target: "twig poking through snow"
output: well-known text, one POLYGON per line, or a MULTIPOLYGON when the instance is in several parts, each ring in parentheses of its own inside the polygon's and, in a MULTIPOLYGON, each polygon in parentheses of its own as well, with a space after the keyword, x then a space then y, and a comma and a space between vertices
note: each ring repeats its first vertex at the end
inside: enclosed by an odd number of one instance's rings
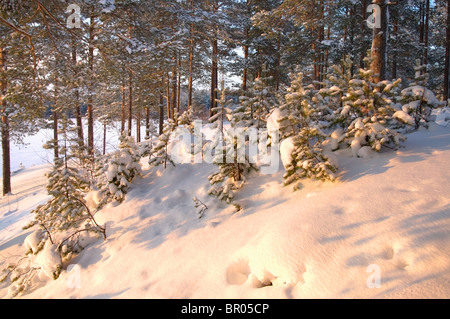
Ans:
POLYGON ((205 211, 209 208, 203 202, 196 197, 193 197, 193 200, 195 204, 195 208, 200 208, 198 212, 199 214, 199 219, 201 219, 204 215, 205 211))

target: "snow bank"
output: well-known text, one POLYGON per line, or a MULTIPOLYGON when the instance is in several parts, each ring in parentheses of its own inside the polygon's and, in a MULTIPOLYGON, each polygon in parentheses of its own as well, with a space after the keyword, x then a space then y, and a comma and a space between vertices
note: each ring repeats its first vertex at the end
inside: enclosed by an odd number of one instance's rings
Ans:
POLYGON ((450 127, 450 107, 444 107, 446 108, 438 109, 433 111, 433 115, 437 117, 436 118, 435 122, 439 125, 448 127, 449 125, 450 127))
POLYGON ((286 168, 292 163, 293 159, 292 154, 295 149, 294 142, 294 137, 289 137, 281 142, 280 147, 280 149, 281 159, 284 166, 286 168))
POLYGON ((42 251, 37 255, 36 259, 36 263, 40 266, 43 273, 46 276, 51 279, 56 279, 59 275, 62 268, 62 263, 61 258, 57 250, 57 245, 53 244, 49 241, 47 241, 42 251))
POLYGON ((31 251, 33 254, 37 253, 40 248, 41 241, 43 240, 43 234, 41 230, 38 230, 33 232, 25 238, 24 244, 27 251, 31 251))

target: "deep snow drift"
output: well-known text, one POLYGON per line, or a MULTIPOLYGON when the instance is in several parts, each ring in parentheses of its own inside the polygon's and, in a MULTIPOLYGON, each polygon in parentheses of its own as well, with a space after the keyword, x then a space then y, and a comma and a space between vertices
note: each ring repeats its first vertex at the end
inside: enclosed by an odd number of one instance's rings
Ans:
MULTIPOLYGON (((450 129, 432 124, 429 130, 422 129, 409 135, 404 147, 397 151, 384 150, 370 159, 354 158, 351 149, 336 151, 340 169, 337 183, 304 182, 303 189, 293 193, 291 187, 282 187, 284 169, 273 175, 252 175, 243 189, 235 195, 243 210, 236 213, 233 206, 229 206, 208 195, 208 175, 217 169, 213 164, 184 164, 165 169, 144 167, 144 177, 133 184, 123 204, 118 206, 108 205, 95 216, 99 222, 106 225, 108 238, 94 243, 77 256, 56 281, 43 278, 38 287, 22 297, 30 298, 318 298, 450 298, 450 129), (194 196, 203 201, 208 208, 200 219, 192 200, 194 196)), ((0 200, 0 268, 25 251, 24 238, 33 231, 20 230, 32 217, 28 212, 46 199, 44 174, 46 167, 26 168, 12 177, 15 194, 0 200)), ((0 284, 0 298, 8 297, 8 286, 0 284)))

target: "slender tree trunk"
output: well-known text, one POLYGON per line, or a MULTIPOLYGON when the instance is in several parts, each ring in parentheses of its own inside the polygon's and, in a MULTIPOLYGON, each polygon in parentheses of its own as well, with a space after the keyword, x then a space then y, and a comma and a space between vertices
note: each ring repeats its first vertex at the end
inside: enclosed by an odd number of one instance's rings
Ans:
POLYGON ((247 91, 248 73, 248 68, 247 63, 248 65, 249 49, 248 43, 249 41, 249 29, 251 29, 247 26, 246 26, 244 31, 245 35, 245 42, 243 47, 244 53, 244 67, 243 72, 242 89, 244 92, 247 91))
POLYGON ((218 42, 215 38, 212 42, 212 56, 211 77, 211 90, 210 95, 211 93, 210 102, 210 115, 212 116, 213 114, 212 109, 214 109, 217 105, 217 101, 216 103, 217 98, 218 80, 218 42))
POLYGON ((164 112, 164 99, 163 95, 162 90, 160 90, 159 95, 159 136, 163 134, 164 112))
MULTIPOLYGON (((7 86, 6 74, 1 74, 2 76, 0 79, 0 103, 1 125, 2 154, 2 170, 3 176, 2 191, 3 197, 11 192, 11 172, 10 149, 10 134, 9 119, 6 110, 7 104, 5 98, 7 86)), ((6 53, 3 47, 0 47, 0 72, 6 72, 6 53)))
POLYGON ((105 121, 103 124, 103 155, 107 154, 106 153, 106 146, 107 130, 107 125, 105 121))
POLYGON ((139 143, 141 142, 141 110, 139 107, 136 112, 136 142, 139 143))
POLYGON ((58 105, 57 107, 58 99, 58 89, 57 84, 55 78, 54 89, 54 96, 53 117, 53 137, 54 143, 53 147, 54 151, 54 161, 57 162, 55 161, 59 158, 58 137, 58 105))
POLYGON ((150 137, 150 109, 151 108, 147 107, 145 109, 145 123, 146 133, 145 138, 147 141, 150 137))
POLYGON ((281 79, 280 81, 280 75, 281 69, 280 71, 281 63, 281 34, 278 34, 277 45, 276 64, 275 84, 275 86, 276 91, 279 91, 281 79))
POLYGON ((77 127, 78 142, 80 147, 84 147, 84 136, 83 131, 82 112, 81 108, 80 99, 79 86, 78 79, 79 73, 78 75, 77 58, 77 47, 76 40, 74 36, 72 36, 72 63, 75 87, 74 88, 75 108, 75 112, 77 127))
POLYGON ((93 106, 93 101, 94 79, 94 43, 95 21, 95 17, 92 13, 90 16, 89 37, 89 42, 88 57, 89 77, 88 100, 88 108, 87 112, 88 120, 88 151, 89 155, 93 155, 94 151, 94 129, 93 106))
MULTIPOLYGON (((190 33, 189 60, 189 67, 188 88, 188 110, 193 111, 192 109, 193 89, 193 72, 194 50, 194 23, 192 23, 190 27, 190 33)), ((194 6, 194 0, 190 0, 191 6, 192 14, 193 16, 194 6)))
POLYGON ((398 55, 397 50, 398 52, 397 46, 398 26, 398 19, 396 16, 393 23, 393 33, 395 40, 395 42, 393 50, 393 54, 392 73, 392 78, 395 80, 397 77, 398 61, 398 55))
MULTIPOLYGON (((430 0, 427 0, 426 2, 425 15, 424 34, 424 47, 423 64, 426 66, 428 63, 428 56, 429 36, 429 24, 430 4, 430 0)), ((425 68, 424 72, 427 72, 425 68)))
POLYGON ((132 132, 132 128, 133 110, 133 79, 131 71, 129 73, 129 91, 128 118, 128 136, 131 136, 132 132))
POLYGON ((450 70, 450 0, 448 0, 447 3, 447 20, 446 41, 446 45, 445 62, 444 83, 444 97, 446 101, 450 98, 449 93, 450 88, 449 84, 450 70))
POLYGON ((166 93, 166 97, 167 115, 167 119, 173 119, 172 108, 171 109, 170 91, 170 75, 168 71, 167 73, 167 80, 166 93))
POLYGON ((181 110, 180 111, 181 103, 181 58, 179 54, 178 60, 178 64, 177 81, 177 113, 180 114, 181 110))
POLYGON ((172 95, 171 97, 172 101, 171 105, 172 109, 171 112, 173 116, 173 119, 175 119, 175 115, 177 106, 177 60, 176 55, 173 61, 174 62, 172 72, 172 77, 171 81, 172 87, 172 95))
POLYGON ((380 17, 380 27, 378 28, 375 26, 373 30, 373 38, 371 51, 372 59, 371 69, 373 72, 372 80, 375 84, 386 79, 386 45, 387 23, 387 5, 385 0, 375 0, 375 4, 379 5, 381 10, 380 17))
MULTIPOLYGON (((367 0, 363 0, 362 2, 361 15, 362 18, 361 23, 361 34, 363 35, 367 32, 365 32, 367 16, 367 0)), ((361 49, 360 62, 360 68, 364 68, 365 67, 364 62, 367 52, 367 48, 364 41, 361 49)), ((353 67, 352 66, 352 71, 353 71, 353 67)), ((352 73, 353 76, 353 72, 352 73)))
MULTIPOLYGON (((122 95, 121 108, 121 134, 123 135, 125 132, 126 114, 126 101, 125 84, 125 80, 123 76, 122 78, 122 82, 121 91, 122 95)), ((125 70, 122 71, 125 72, 125 70)))

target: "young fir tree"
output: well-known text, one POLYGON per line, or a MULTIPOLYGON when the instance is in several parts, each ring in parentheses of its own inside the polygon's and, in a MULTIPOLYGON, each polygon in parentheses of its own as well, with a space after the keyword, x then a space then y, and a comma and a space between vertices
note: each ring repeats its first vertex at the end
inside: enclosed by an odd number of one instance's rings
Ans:
POLYGON ((222 82, 222 90, 220 99, 216 100, 218 106, 214 109, 215 115, 209 119, 217 129, 216 137, 214 142, 215 148, 213 163, 219 167, 219 171, 210 175, 208 178, 212 186, 209 190, 207 194, 215 196, 229 204, 233 202, 235 192, 243 187, 245 180, 245 176, 253 170, 257 169, 255 165, 250 162, 246 152, 246 147, 247 143, 245 137, 247 128, 237 127, 236 123, 233 119, 233 114, 228 107, 233 100, 226 100, 226 90, 222 82), (227 114, 231 120, 231 128, 226 131, 224 127, 224 121, 227 114))
POLYGON ((157 166, 162 165, 167 169, 167 163, 171 163, 174 166, 176 166, 169 153, 169 146, 171 135, 175 130, 177 126, 177 122, 169 118, 167 122, 164 125, 163 130, 163 134, 160 135, 158 140, 155 146, 150 150, 149 155, 149 165, 153 166, 157 166))
POLYGON ((58 133, 62 138, 59 144, 59 157, 55 159, 52 169, 47 175, 48 180, 47 191, 50 198, 46 203, 33 210, 34 220, 23 228, 27 229, 36 226, 40 229, 27 236, 24 244, 29 250, 26 255, 37 256, 28 258, 29 263, 23 267, 19 262, 8 267, 1 279, 5 280, 9 276, 10 280, 15 283, 13 296, 29 289, 33 283, 33 278, 36 271, 41 270, 48 276, 57 279, 61 273, 63 262, 71 259, 73 255, 81 251, 84 247, 82 234, 93 234, 98 237, 101 233, 106 239, 105 229, 98 224, 85 202, 84 197, 89 188, 89 183, 73 164, 73 156, 70 152, 70 145, 71 141, 68 135, 68 119, 64 116, 61 121, 61 128, 58 133))
MULTIPOLYGON (((364 154, 358 154, 363 146, 365 152, 369 152, 367 146, 375 151, 380 151, 383 145, 391 148, 399 146, 401 141, 405 140, 404 136, 396 130, 401 126, 401 122, 394 115, 398 109, 396 101, 399 95, 399 90, 401 83, 401 78, 393 82, 386 80, 375 83, 372 81, 373 75, 373 70, 360 69, 358 73, 349 81, 347 90, 342 98, 343 106, 342 110, 337 114, 339 123, 343 126, 345 135, 338 140, 344 141, 351 146, 354 156, 364 156, 364 154)), ((369 57, 365 62, 370 63, 371 59, 369 57)))
POLYGON ((141 157, 140 150, 133 137, 123 135, 120 137, 119 150, 113 154, 111 156, 108 160, 107 164, 104 168, 100 168, 100 174, 101 178, 98 184, 99 191, 103 195, 100 207, 110 200, 114 200, 120 203, 123 202, 133 180, 137 177, 142 175, 142 169, 140 163, 141 157))
MULTIPOLYGON (((247 95, 240 97, 240 105, 236 107, 233 113, 233 117, 236 122, 240 122, 239 126, 246 127, 254 127, 258 129, 266 127, 266 123, 268 115, 277 103, 274 91, 271 82, 273 82, 273 76, 265 76, 263 77, 257 77, 254 82, 251 88, 247 91, 247 95)), ((267 73, 264 69, 263 73, 267 73)))
POLYGON ((415 80, 409 86, 409 87, 401 91, 401 101, 403 105, 402 110, 396 112, 394 115, 395 116, 406 125, 413 126, 418 129, 421 124, 427 127, 432 108, 438 107, 440 103, 437 99, 432 91, 427 88, 428 85, 429 75, 426 71, 426 65, 421 65, 419 59, 418 59, 414 68, 415 72, 415 80))
POLYGON ((303 87, 303 74, 299 73, 294 77, 285 97, 286 103, 283 107, 289 112, 286 118, 288 120, 290 130, 286 131, 290 134, 284 134, 285 139, 282 143, 282 155, 286 171, 284 175, 284 184, 285 186, 294 184, 294 190, 299 189, 302 178, 310 178, 324 181, 329 180, 333 181, 336 178, 334 174, 337 170, 336 165, 329 160, 327 156, 323 154, 322 143, 327 136, 319 129, 317 119, 319 114, 313 105, 314 92, 311 86, 303 87), (288 146, 283 147, 283 143, 288 146))

